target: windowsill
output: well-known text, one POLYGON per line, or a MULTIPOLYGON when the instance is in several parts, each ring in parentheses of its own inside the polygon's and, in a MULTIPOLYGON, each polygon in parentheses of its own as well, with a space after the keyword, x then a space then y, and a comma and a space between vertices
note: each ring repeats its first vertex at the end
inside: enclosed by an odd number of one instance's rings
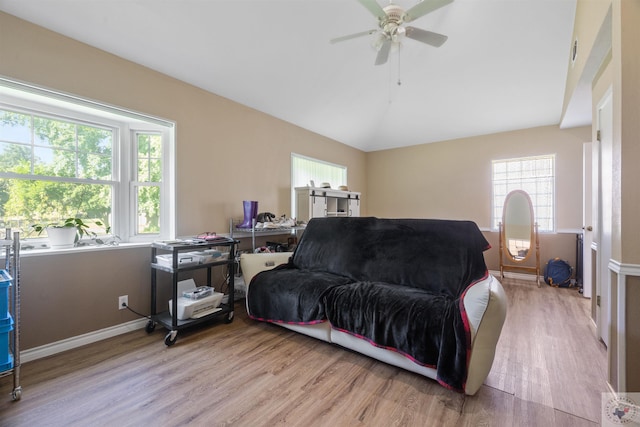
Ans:
POLYGON ((43 248, 25 249, 20 249, 20 256, 23 257, 40 256, 57 255, 73 253, 79 253, 96 252, 123 249, 128 249, 142 247, 150 247, 151 242, 138 242, 134 243, 121 243, 117 246, 105 245, 90 245, 70 248, 62 249, 43 248))

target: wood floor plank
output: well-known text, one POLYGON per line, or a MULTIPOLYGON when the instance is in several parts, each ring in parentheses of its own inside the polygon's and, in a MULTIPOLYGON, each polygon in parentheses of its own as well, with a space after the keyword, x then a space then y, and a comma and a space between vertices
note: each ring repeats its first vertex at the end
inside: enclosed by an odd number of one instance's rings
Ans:
POLYGON ((494 366, 485 384, 513 394, 518 398, 547 406, 595 422, 600 420, 600 394, 607 391, 606 376, 606 348, 596 337, 594 326, 588 315, 590 300, 583 298, 575 288, 562 289, 545 286, 538 288, 525 281, 510 281, 505 279, 504 283, 509 302, 507 317, 496 353, 494 366))
POLYGON ((150 334, 137 331, 22 365, 22 400, 15 402, 10 401, 11 377, 0 379, 0 426, 180 426, 190 425, 223 426, 444 426, 591 426, 600 424, 600 393, 606 391, 606 349, 596 338, 592 322, 588 319, 589 302, 572 289, 537 288, 532 282, 505 279, 504 285, 509 301, 507 319, 497 348, 495 361, 489 376, 476 396, 467 396, 447 390, 436 382, 345 349, 273 325, 252 321, 239 306, 233 323, 208 325, 179 332, 176 344, 168 349, 164 344, 165 331, 161 328, 150 334))
POLYGON ((514 395, 489 387, 483 386, 477 394, 471 397, 466 397, 465 402, 459 423, 460 426, 469 427, 475 426, 490 427, 507 427, 519 425, 514 422, 514 395))

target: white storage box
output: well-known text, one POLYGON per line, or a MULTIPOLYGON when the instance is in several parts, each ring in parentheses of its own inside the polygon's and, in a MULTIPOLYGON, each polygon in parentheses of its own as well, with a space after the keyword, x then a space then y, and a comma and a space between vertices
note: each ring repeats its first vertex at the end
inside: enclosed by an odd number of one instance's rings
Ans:
MULTIPOLYGON (((178 253, 178 267, 185 267, 199 264, 198 261, 192 253, 178 253)), ((171 268, 173 267, 173 254, 165 254, 156 256, 157 264, 163 266, 171 268)))
MULTIPOLYGON (((178 307, 177 320, 184 320, 192 318, 199 318, 215 312, 221 310, 219 307, 222 301, 224 294, 219 292, 214 292, 209 296, 202 298, 196 300, 179 296, 177 302, 178 307)), ((194 279, 188 279, 179 282, 177 287, 178 294, 181 295, 185 292, 191 292, 197 289, 194 279)), ((171 315, 173 315, 172 304, 172 298, 169 302, 169 311, 171 315)))
POLYGON ((199 264, 203 264, 216 262, 223 261, 228 259, 229 252, 222 252, 218 250, 212 249, 207 250, 191 252, 185 253, 193 257, 195 261, 199 264))
MULTIPOLYGON (((218 292, 213 292, 213 295, 196 300, 183 297, 178 297, 178 309, 177 318, 180 320, 184 320, 192 318, 199 318, 220 310, 219 306, 222 300, 223 294, 218 292)), ((171 315, 173 315, 172 306, 172 300, 169 300, 169 311, 171 315)))

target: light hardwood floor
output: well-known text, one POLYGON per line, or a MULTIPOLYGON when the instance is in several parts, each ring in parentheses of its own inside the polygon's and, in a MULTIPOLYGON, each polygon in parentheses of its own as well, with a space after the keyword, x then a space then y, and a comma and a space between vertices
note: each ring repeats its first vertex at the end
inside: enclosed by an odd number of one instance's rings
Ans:
POLYGON ((21 401, 11 402, 11 377, 0 378, 0 426, 212 426, 217 425, 266 426, 596 426, 600 424, 601 393, 606 391, 606 352, 587 316, 589 302, 572 289, 537 288, 533 282, 504 279, 503 283, 509 299, 509 309, 492 370, 485 384, 475 396, 470 397, 447 390, 433 381, 329 344, 272 325, 251 321, 240 307, 233 323, 180 331, 176 345, 167 349, 164 344, 165 330, 159 327, 150 335, 140 330, 23 365, 21 379, 23 391, 21 401))

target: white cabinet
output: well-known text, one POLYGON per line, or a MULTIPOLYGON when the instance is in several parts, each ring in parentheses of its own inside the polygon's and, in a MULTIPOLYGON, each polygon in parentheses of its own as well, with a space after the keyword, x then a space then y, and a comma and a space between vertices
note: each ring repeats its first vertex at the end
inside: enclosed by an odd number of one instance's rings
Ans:
POLYGON ((297 220, 307 222, 312 218, 319 217, 360 216, 360 209, 361 195, 359 192, 335 190, 329 188, 295 187, 297 220))
POLYGON ((350 214, 350 216, 359 217, 360 215, 360 195, 358 192, 356 198, 349 198, 348 201, 348 207, 350 214))

